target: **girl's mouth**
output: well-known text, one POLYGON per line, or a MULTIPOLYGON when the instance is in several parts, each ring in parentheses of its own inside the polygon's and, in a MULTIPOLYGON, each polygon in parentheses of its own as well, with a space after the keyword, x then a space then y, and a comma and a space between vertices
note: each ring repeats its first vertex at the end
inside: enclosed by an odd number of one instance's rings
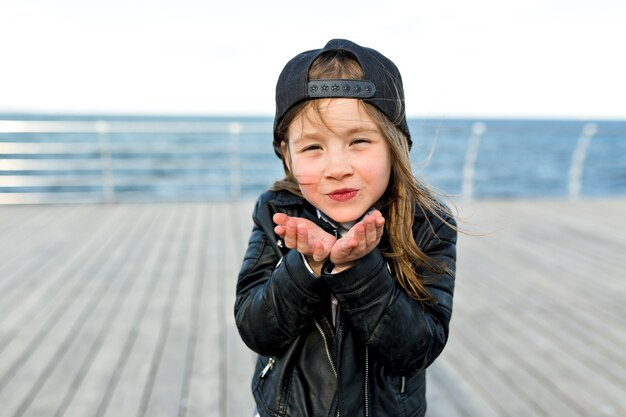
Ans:
POLYGON ((352 189, 339 189, 341 190, 336 190, 328 194, 329 198, 335 201, 346 201, 351 199, 356 196, 358 190, 352 189))

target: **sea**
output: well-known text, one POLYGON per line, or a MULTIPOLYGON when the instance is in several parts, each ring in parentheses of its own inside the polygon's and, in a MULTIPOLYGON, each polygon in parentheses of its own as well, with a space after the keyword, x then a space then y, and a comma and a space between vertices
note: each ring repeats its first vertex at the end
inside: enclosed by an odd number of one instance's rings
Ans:
MULTIPOLYGON (((282 164, 272 150, 271 117, 254 117, 33 114, 0 114, 0 202, 109 201, 168 201, 254 199, 282 175, 282 164), (95 130, 69 128, 66 133, 57 129, 14 129, 15 122, 93 123, 95 130)), ((453 198, 491 199, 552 198, 556 199, 626 197, 626 120, 563 120, 410 118, 409 125, 413 142, 411 157, 415 175, 438 191, 453 198)))

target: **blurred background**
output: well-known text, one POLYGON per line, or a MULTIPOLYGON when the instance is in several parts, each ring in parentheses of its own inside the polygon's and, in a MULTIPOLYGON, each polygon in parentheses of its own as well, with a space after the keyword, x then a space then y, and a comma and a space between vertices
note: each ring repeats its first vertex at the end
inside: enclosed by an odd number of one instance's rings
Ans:
POLYGON ((345 38, 379 50, 399 65, 404 81, 408 117, 414 143, 411 155, 415 172, 456 204, 464 233, 460 238, 456 312, 449 346, 429 373, 430 416, 626 416, 626 314, 626 225, 623 218, 626 208, 626 61, 621 44, 626 37, 626 4, 619 1, 459 1, 437 2, 391 0, 302 3, 282 1, 80 1, 4 0, 0 2, 0 304, 0 401, 7 416, 175 415, 248 416, 252 407, 249 385, 254 355, 240 342, 232 318, 235 281, 251 225, 250 214, 255 198, 283 173, 271 146, 275 82, 285 62, 304 50, 321 48, 330 38, 345 38))
POLYGON ((378 1, 331 3, 301 6, 286 1, 261 4, 250 2, 155 1, 64 1, 53 3, 32 0, 1 3, 0 47, 5 57, 0 72, 0 203, 54 201, 164 201, 253 198, 282 173, 270 145, 275 80, 286 61, 301 51, 322 47, 330 38, 344 37, 385 52, 402 70, 415 147, 412 154, 416 171, 447 195, 473 197, 592 197, 626 194, 625 128, 626 110, 622 99, 626 94, 626 59, 618 50, 626 31, 622 23, 626 7, 617 1, 584 2, 534 1, 521 3, 486 1, 470 4, 457 1, 435 5, 424 2, 378 1))

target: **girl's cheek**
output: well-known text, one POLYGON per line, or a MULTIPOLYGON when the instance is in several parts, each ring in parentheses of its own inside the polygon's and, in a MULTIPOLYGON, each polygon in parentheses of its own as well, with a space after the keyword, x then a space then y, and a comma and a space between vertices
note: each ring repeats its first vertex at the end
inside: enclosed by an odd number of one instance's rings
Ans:
POLYGON ((319 182, 321 175, 321 171, 313 164, 298 164, 294 166, 293 174, 298 184, 305 185, 311 184, 319 182))
POLYGON ((310 174, 302 173, 294 173, 294 177, 295 177, 298 184, 303 185, 308 185, 313 184, 318 182, 318 176, 310 174))

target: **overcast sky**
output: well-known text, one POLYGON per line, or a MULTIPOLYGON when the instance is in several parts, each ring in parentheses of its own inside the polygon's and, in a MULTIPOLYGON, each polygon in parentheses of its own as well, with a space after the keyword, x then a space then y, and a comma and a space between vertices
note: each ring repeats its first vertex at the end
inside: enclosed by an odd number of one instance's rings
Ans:
POLYGON ((381 51, 398 65, 404 78, 408 115, 424 117, 522 117, 602 119, 626 119, 626 0, 517 0, 431 1, 415 0, 285 1, 133 0, 0 0, 0 111, 228 115, 273 115, 275 82, 285 62, 301 51, 322 47, 331 38, 346 38, 381 51))

